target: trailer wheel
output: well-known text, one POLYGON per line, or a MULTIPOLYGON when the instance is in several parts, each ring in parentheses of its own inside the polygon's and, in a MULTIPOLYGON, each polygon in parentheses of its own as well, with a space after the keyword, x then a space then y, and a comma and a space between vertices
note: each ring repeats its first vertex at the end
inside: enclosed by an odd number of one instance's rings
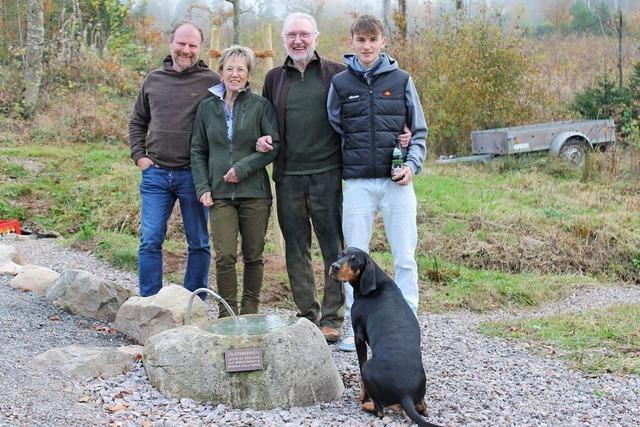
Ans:
POLYGON ((559 156, 565 161, 573 166, 580 167, 584 164, 588 151, 586 144, 581 140, 576 138, 572 138, 565 142, 562 146, 559 152, 559 156))

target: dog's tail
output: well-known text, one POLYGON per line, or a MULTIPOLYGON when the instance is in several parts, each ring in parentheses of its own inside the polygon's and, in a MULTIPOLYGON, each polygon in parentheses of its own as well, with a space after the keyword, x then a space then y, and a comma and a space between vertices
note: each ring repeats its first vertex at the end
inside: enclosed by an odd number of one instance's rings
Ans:
POLYGON ((441 427, 435 424, 428 422, 421 417, 418 413, 414 405, 413 399, 409 396, 405 396, 401 401, 401 406, 409 418, 416 424, 421 427, 441 427))

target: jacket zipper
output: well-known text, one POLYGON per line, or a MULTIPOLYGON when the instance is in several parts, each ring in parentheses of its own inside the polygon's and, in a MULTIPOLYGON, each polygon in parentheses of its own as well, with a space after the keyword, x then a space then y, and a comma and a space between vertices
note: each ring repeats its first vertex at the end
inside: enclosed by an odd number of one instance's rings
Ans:
MULTIPOLYGON (((232 123, 232 128, 233 126, 231 137, 228 136, 228 151, 229 169, 231 169, 233 165, 233 149, 232 140, 235 133, 236 127, 235 123, 236 123, 235 117, 232 123)), ((231 187, 231 200, 233 201, 235 198, 235 183, 228 183, 231 187)), ((236 109, 237 97, 232 107, 232 111, 237 111, 236 109)), ((226 109, 226 104, 225 107, 226 109)))
POLYGON ((372 83, 368 81, 367 82, 369 90, 369 99, 370 103, 369 110, 370 128, 371 150, 371 157, 372 177, 377 178, 375 157, 376 149, 375 145, 376 145, 374 126, 375 123, 374 118, 374 113, 373 109, 374 107, 373 96, 372 83))

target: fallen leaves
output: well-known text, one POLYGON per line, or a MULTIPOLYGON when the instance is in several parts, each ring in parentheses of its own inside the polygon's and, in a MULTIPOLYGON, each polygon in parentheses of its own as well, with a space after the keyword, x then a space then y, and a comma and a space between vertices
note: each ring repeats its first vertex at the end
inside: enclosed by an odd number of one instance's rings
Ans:
POLYGON ((109 407, 108 410, 113 413, 115 413, 123 410, 129 407, 129 403, 125 402, 123 402, 116 405, 109 407))
POLYGON ((96 325, 95 328, 96 331, 101 332, 107 333, 111 335, 115 335, 117 332, 117 330, 113 328, 110 328, 106 326, 100 325, 96 325))

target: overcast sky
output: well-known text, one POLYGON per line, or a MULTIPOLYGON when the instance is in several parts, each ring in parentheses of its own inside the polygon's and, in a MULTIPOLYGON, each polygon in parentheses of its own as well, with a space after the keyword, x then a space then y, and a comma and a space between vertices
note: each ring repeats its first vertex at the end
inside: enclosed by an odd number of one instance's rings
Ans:
MULTIPOLYGON (((483 5, 492 8, 500 8, 505 15, 514 19, 518 17, 520 22, 536 26, 544 20, 544 16, 541 5, 552 5, 566 2, 566 0, 462 0, 466 10, 472 13, 483 5)), ((189 6, 193 4, 207 4, 214 10, 230 10, 231 4, 224 0, 147 0, 147 9, 150 14, 155 17, 159 27, 166 29, 177 19, 184 17, 189 6)), ((380 16, 382 12, 382 0, 324 0, 323 16, 348 16, 352 13, 370 13, 380 16)), ((241 0, 242 7, 246 9, 252 7, 252 11, 259 12, 264 8, 265 4, 270 4, 273 11, 278 18, 283 18, 287 11, 284 3, 295 4, 306 4, 317 5, 319 0, 241 0)), ((409 17, 419 15, 418 10, 424 10, 425 5, 430 5, 432 10, 446 7, 454 8, 455 0, 408 0, 409 17)), ((582 0, 593 7, 601 1, 613 9, 619 6, 625 11, 640 10, 640 0, 582 0)), ((392 7, 397 6, 397 0, 391 0, 392 7)), ((135 2, 142 2, 142 0, 132 0, 135 2)))

